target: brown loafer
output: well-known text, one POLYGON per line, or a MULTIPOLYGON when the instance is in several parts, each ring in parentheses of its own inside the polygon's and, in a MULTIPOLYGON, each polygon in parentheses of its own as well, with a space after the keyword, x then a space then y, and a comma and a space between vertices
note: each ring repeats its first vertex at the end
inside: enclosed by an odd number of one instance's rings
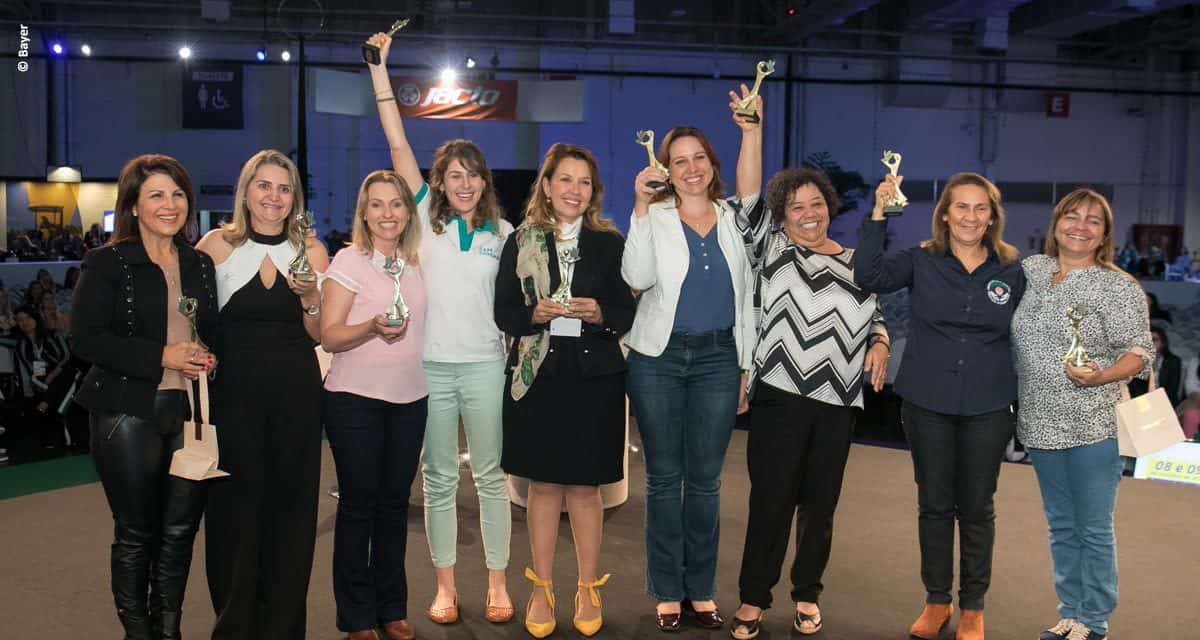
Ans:
POLYGON ((949 621, 953 613, 954 608, 952 604, 945 604, 927 603, 918 619, 914 622, 909 631, 910 636, 919 640, 934 640, 939 637, 942 631, 949 621))
POLYGON ((982 610, 973 610, 963 609, 961 611, 956 633, 956 640, 984 640, 984 618, 982 610))
POLYGON ((413 640, 415 637, 415 633, 411 623, 407 620, 396 620, 384 624, 384 631, 388 640, 413 640))
POLYGON ((681 627, 681 613, 662 613, 656 611, 656 624, 659 630, 665 632, 678 632, 681 627))
POLYGON ((373 629, 368 629, 348 633, 347 640, 379 640, 377 632, 373 629))
POLYGON ((723 626, 724 621, 717 608, 710 611, 697 611, 693 610, 694 619, 702 627, 710 629, 717 629, 723 626))
POLYGON ((506 623, 512 620, 514 616, 514 607, 510 605, 506 607, 497 606, 492 604, 490 595, 486 597, 485 610, 485 618, 488 622, 495 623, 506 623))
POLYGON ((457 603, 457 594, 455 594, 454 600, 450 606, 442 608, 435 608, 431 606, 427 611, 427 616, 435 623, 444 625, 456 623, 459 618, 459 611, 457 603))

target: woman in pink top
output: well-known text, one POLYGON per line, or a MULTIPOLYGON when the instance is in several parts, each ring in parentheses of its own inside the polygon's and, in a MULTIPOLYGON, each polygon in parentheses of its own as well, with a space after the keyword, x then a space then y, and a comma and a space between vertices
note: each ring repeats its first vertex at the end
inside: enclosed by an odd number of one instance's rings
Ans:
POLYGON ((412 640, 413 630, 407 619, 407 587, 404 563, 409 495, 421 450, 427 414, 427 390, 421 365, 426 297, 417 257, 420 225, 411 222, 416 206, 410 187, 394 171, 376 171, 368 175, 360 187, 352 230, 352 244, 338 252, 325 275, 321 319, 321 343, 334 356, 325 384, 323 420, 336 465, 340 493, 335 530, 333 573, 338 629, 348 633, 349 640, 377 640, 376 628, 381 626, 390 640, 412 640), (399 279, 402 303, 410 312, 402 324, 389 321, 388 313, 395 301, 395 271, 402 264, 399 279))

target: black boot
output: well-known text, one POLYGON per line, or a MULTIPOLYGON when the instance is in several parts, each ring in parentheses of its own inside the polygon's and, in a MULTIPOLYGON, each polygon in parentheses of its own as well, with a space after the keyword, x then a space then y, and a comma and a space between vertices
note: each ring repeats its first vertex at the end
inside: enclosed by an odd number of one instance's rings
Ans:
POLYGON ((151 535, 143 529, 128 526, 116 522, 111 559, 112 588, 118 615, 125 629, 125 640, 152 640, 153 636, 147 606, 147 592, 152 552, 151 535))
POLYGON ((158 637, 162 640, 179 640, 182 638, 181 631, 181 612, 177 611, 163 611, 160 615, 161 629, 161 633, 158 637))
POLYGON ((203 483, 170 476, 167 481, 166 501, 158 555, 152 579, 152 610, 157 609, 153 622, 157 623, 160 640, 177 640, 181 639, 180 626, 180 617, 191 564, 194 538, 198 530, 206 500, 206 488, 203 483))

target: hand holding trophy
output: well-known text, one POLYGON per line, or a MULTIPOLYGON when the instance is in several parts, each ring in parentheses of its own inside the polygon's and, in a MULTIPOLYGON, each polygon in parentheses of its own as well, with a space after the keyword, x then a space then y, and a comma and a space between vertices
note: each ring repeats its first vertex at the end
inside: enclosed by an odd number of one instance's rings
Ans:
POLYGON ((758 93, 763 79, 774 72, 775 66, 774 60, 766 60, 757 62, 756 69, 756 78, 752 89, 738 101, 735 114, 748 122, 757 123, 761 120, 758 111, 758 93))
POLYGON ((908 200, 900 189, 900 183, 902 179, 898 172, 902 157, 900 153, 885 149, 881 162, 889 169, 890 183, 895 185, 890 190, 891 194, 889 199, 883 203, 882 212, 884 216, 890 217, 902 215, 908 200))
POLYGON ((383 59, 381 53, 381 49, 385 49, 390 43, 390 38, 397 32, 409 24, 410 19, 402 19, 394 22, 385 34, 387 40, 373 36, 366 43, 362 45, 362 59, 368 64, 373 65, 377 65, 381 63, 383 59))
MULTIPOLYGON (((653 130, 638 130, 635 135, 636 143, 646 148, 648 156, 648 166, 658 170, 665 174, 669 173, 667 169, 657 158, 654 151, 654 134, 653 130)), ((664 181, 654 180, 646 182, 646 186, 656 190, 661 190, 668 187, 668 183, 664 181)))
POLYGON ((304 210, 296 213, 294 221, 299 231, 300 241, 296 256, 289 263, 289 273, 298 283, 309 283, 316 282, 317 276, 308 259, 307 252, 307 239, 313 227, 313 215, 311 211, 304 210))
POLYGON ((386 258, 383 269, 393 280, 393 290, 392 301, 386 312, 386 325, 393 327, 399 327, 404 325, 410 316, 411 312, 402 297, 400 285, 402 275, 405 269, 406 263, 402 258, 395 256, 386 258))

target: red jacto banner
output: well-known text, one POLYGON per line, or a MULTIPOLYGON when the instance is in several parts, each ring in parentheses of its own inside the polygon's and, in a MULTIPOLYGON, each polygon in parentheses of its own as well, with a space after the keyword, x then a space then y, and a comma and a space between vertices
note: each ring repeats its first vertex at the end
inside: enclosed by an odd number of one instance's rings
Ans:
POLYGON ((463 80, 447 83, 432 79, 393 77, 392 82, 398 107, 402 117, 478 120, 516 120, 518 82, 514 80, 463 80))

